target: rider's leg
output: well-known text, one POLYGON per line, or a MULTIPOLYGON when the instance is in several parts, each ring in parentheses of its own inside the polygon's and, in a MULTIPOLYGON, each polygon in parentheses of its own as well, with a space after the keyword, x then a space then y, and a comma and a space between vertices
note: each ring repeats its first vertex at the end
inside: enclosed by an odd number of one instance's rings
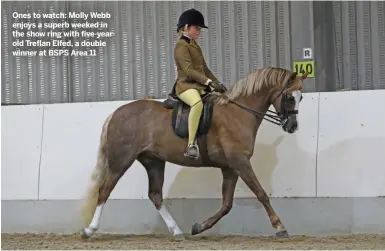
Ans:
POLYGON ((196 134, 198 129, 200 117, 203 109, 203 103, 201 100, 200 92, 195 89, 189 89, 178 95, 180 99, 190 106, 191 108, 189 115, 188 123, 189 131, 189 137, 188 146, 185 155, 189 157, 195 158, 199 158, 199 151, 198 146, 194 142, 196 134))

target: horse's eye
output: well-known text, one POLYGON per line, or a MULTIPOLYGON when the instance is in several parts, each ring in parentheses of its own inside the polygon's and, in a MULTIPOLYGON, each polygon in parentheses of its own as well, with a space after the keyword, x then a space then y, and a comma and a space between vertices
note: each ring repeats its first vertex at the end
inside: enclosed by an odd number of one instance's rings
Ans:
POLYGON ((292 96, 288 96, 287 99, 288 101, 293 102, 295 101, 295 98, 292 96))

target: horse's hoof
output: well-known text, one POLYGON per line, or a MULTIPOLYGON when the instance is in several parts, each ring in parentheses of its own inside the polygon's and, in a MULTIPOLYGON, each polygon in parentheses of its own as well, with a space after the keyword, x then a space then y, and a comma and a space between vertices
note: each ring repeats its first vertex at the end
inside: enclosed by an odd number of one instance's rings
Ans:
POLYGON ((86 240, 90 238, 91 236, 87 234, 86 230, 84 229, 82 229, 81 234, 81 239, 86 240))
POLYGON ((201 225, 199 223, 195 223, 192 227, 191 234, 194 235, 201 233, 201 225))
POLYGON ((281 238, 288 238, 289 236, 287 230, 282 230, 284 231, 280 231, 276 233, 276 237, 281 238))
POLYGON ((174 236, 173 235, 173 240, 176 241, 184 241, 185 239, 185 238, 184 234, 178 234, 174 236))

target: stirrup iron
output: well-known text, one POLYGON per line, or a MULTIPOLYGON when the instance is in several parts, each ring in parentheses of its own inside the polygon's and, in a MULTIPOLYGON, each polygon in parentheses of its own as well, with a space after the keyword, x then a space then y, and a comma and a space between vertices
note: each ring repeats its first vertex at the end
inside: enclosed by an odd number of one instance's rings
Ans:
POLYGON ((200 156, 199 148, 196 142, 193 143, 187 146, 187 148, 184 154, 185 157, 193 158, 194 159, 198 159, 200 156), (194 151, 194 153, 190 153, 189 155, 189 152, 190 150, 194 151), (196 150, 196 154, 195 152, 196 150))

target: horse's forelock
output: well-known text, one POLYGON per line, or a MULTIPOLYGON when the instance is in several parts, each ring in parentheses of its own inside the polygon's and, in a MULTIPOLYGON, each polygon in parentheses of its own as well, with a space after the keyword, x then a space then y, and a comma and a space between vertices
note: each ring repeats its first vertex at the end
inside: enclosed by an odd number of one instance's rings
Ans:
POLYGON ((289 80, 291 82, 288 88, 288 92, 291 92, 297 90, 303 91, 303 82, 301 78, 297 77, 297 73, 294 72, 291 76, 289 80))

